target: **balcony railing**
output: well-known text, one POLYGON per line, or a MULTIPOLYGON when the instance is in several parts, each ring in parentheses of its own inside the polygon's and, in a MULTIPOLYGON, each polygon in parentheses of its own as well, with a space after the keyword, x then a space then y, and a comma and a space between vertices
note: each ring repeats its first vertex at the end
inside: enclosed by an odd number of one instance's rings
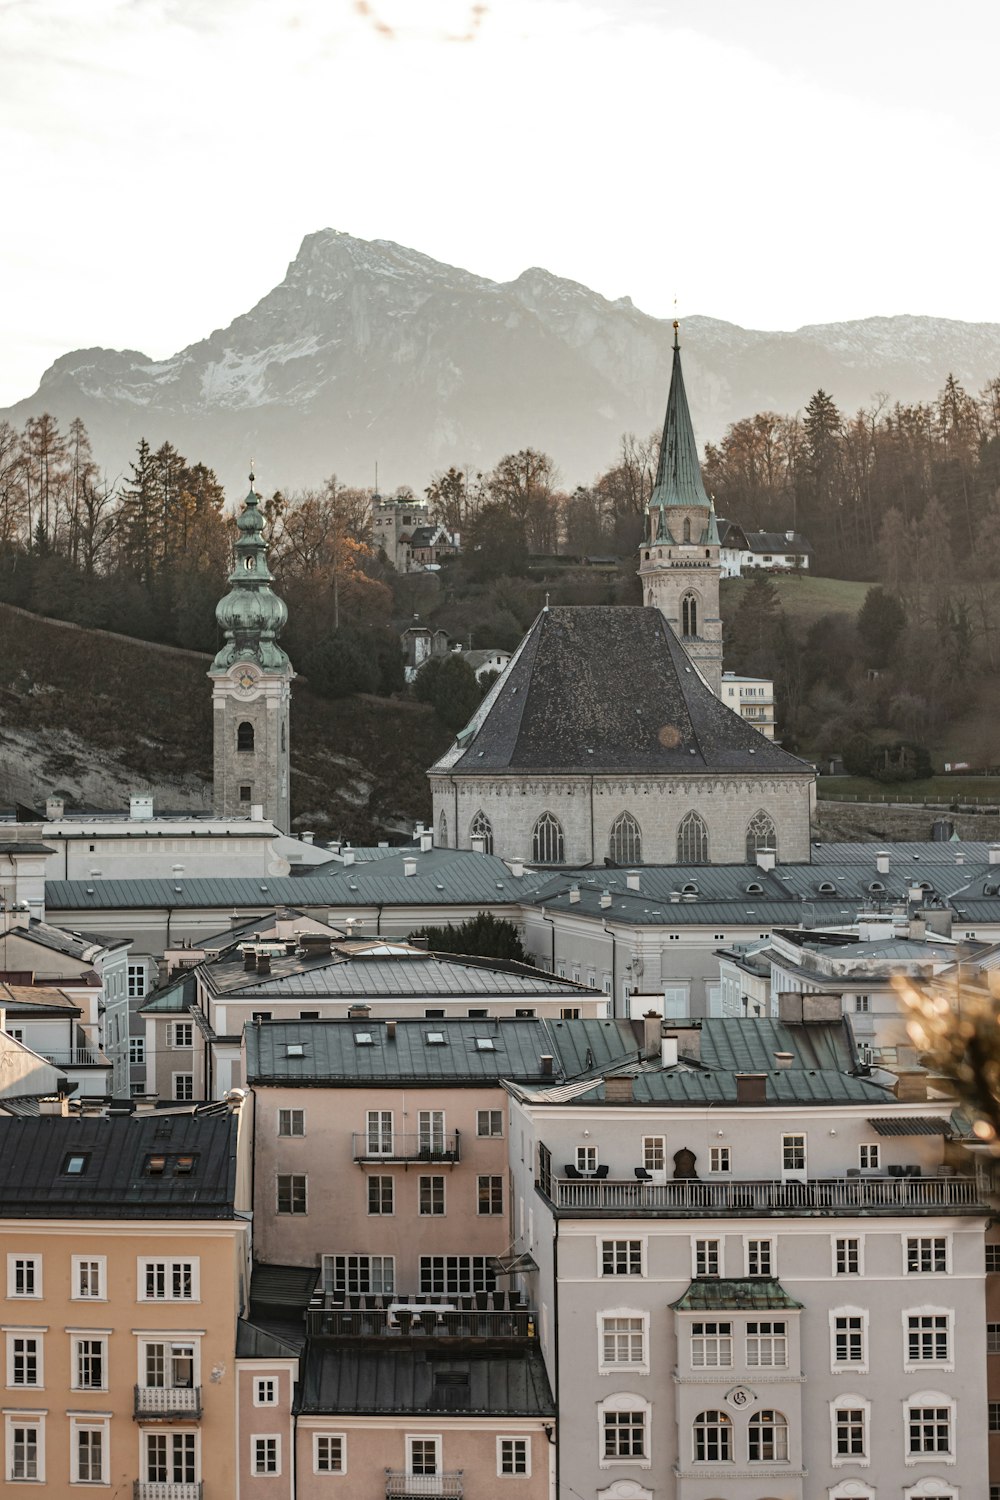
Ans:
POLYGON ((55 1066, 69 1067, 92 1066, 109 1068, 113 1065, 111 1061, 100 1049, 88 1048, 75 1048, 61 1051, 40 1053, 44 1058, 55 1066))
POLYGON ((380 1141, 364 1132, 354 1133, 352 1137, 352 1151, 354 1162, 401 1162, 454 1163, 460 1160, 460 1133, 456 1131, 430 1138, 419 1134, 394 1133, 391 1140, 380 1141))
POLYGON ((431 1475, 386 1470, 386 1500, 422 1500, 426 1497, 441 1497, 445 1500, 463 1500, 463 1471, 449 1471, 431 1475))
POLYGON ((184 1418, 201 1417, 201 1387, 170 1387, 134 1386, 134 1414, 136 1418, 184 1418))
POLYGON ((488 1341, 526 1341, 535 1337, 536 1321, 534 1312, 524 1309, 500 1311, 463 1308, 457 1305, 461 1299, 457 1298, 453 1302, 427 1306, 417 1303, 374 1309, 339 1309, 309 1310, 306 1321, 310 1338, 363 1339, 425 1341, 429 1339, 468 1339, 488 1341))
POLYGON ((201 1481, 151 1481, 135 1480, 133 1487, 133 1500, 202 1500, 203 1486, 201 1481))
POLYGON ((683 1180, 654 1183, 633 1181, 552 1179, 555 1207, 570 1210, 624 1212, 662 1212, 688 1216, 707 1214, 870 1212, 892 1213, 986 1208, 981 1191, 973 1178, 824 1178, 795 1180, 701 1181, 683 1180))

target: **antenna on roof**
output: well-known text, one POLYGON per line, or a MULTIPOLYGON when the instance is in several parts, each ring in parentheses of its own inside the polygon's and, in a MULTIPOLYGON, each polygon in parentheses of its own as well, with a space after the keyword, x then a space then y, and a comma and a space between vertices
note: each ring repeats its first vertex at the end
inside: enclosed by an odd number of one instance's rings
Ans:
POLYGON ((549 605, 550 595, 547 590, 545 594, 545 599, 544 610, 547 612, 549 609, 549 605))

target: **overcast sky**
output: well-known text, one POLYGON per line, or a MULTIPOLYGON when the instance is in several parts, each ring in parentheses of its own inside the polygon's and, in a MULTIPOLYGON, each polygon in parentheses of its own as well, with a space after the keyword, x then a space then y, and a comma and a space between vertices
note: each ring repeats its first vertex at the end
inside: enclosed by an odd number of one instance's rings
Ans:
POLYGON ((63 351, 99 344, 165 356, 232 320, 280 281, 304 234, 326 226, 399 242, 499 280, 537 264, 660 315, 702 313, 765 329, 907 311, 1000 322, 996 181, 1000 127, 994 99, 1000 11, 994 0, 840 0, 826 7, 795 0, 370 0, 0 0, 0 158, 3 162, 4 233, 0 237, 0 405, 32 393, 44 368, 63 351))

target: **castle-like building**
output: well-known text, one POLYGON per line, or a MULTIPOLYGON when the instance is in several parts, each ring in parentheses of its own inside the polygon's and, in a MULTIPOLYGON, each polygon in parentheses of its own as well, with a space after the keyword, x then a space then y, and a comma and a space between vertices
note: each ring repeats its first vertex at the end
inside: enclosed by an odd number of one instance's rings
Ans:
POLYGON ((552 865, 733 863, 753 859, 764 849, 785 861, 808 861, 814 768, 768 740, 722 702, 719 533, 712 504, 704 488, 684 385, 676 323, 673 368, 657 474, 640 559, 643 607, 545 607, 503 673, 452 746, 430 770, 436 840, 446 847, 482 847, 505 858, 552 865))
POLYGON ((208 674, 213 683, 214 739, 213 810, 218 817, 251 816, 255 806, 284 833, 290 831, 290 684, 296 673, 277 639, 287 620, 287 605, 273 590, 274 577, 268 566, 263 518, 251 473, 249 493, 237 522, 234 565, 228 580, 230 588, 217 607, 216 617, 225 634, 225 643, 217 653, 208 674))

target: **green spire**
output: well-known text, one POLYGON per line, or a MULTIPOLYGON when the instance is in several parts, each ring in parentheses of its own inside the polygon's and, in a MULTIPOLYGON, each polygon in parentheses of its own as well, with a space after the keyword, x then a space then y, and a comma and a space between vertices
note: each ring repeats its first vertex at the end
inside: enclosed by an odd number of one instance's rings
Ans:
MULTIPOLYGON (((674 506, 711 507, 704 486, 682 373, 678 333, 679 325, 675 319, 672 375, 655 484, 649 507, 663 509, 674 506)), ((666 531, 665 517, 661 514, 660 529, 666 531)))
POLYGON ((217 606, 216 617, 226 636, 226 641, 215 657, 211 671, 223 673, 237 661, 255 661, 266 670, 281 671, 290 668, 289 659, 276 640, 287 620, 287 606, 271 587, 274 577, 268 567, 264 534, 265 523, 254 488, 255 475, 251 471, 249 492, 237 521, 238 536, 234 549, 234 565, 228 579, 230 589, 217 606))

